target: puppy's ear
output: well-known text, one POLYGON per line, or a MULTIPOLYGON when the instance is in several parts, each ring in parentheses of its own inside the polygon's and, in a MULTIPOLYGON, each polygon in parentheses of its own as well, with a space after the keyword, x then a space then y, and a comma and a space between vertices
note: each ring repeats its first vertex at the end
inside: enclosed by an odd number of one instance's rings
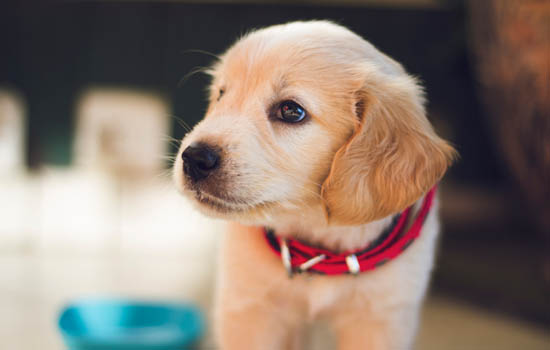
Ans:
POLYGON ((423 93, 414 79, 406 75, 377 78, 374 73, 356 94, 354 112, 357 118, 354 132, 348 140, 335 154, 330 172, 323 184, 321 193, 324 200, 327 215, 330 225, 357 225, 381 218, 403 210, 417 200, 441 178, 456 155, 455 150, 447 143, 436 135, 425 115, 423 93))

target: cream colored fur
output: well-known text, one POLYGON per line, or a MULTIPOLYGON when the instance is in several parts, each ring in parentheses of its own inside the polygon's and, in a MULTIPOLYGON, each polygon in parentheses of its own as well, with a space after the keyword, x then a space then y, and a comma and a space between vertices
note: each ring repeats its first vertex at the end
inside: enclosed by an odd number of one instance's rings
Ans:
POLYGON ((211 70, 212 80, 209 106, 205 118, 184 139, 174 167, 174 178, 181 191, 205 214, 230 220, 223 245, 217 296, 216 333, 221 348, 227 350, 265 350, 300 349, 300 329, 313 319, 324 318, 331 324, 338 338, 338 349, 411 349, 418 323, 419 310, 429 279, 438 227, 436 204, 427 219, 419 239, 397 259, 373 271, 356 276, 325 276, 302 274, 289 279, 278 257, 270 251, 262 235, 262 226, 273 227, 279 235, 293 237, 337 251, 360 249, 376 238, 390 222, 391 216, 418 201, 442 176, 454 157, 454 150, 435 134, 425 115, 423 93, 416 81, 399 64, 347 29, 325 20, 277 25, 249 33, 235 43, 211 70), (183 174, 181 152, 193 142, 206 142, 222 149, 221 168, 195 187, 183 174), (308 118, 300 124, 289 124, 269 117, 273 107, 285 100, 294 100, 307 110, 308 118))

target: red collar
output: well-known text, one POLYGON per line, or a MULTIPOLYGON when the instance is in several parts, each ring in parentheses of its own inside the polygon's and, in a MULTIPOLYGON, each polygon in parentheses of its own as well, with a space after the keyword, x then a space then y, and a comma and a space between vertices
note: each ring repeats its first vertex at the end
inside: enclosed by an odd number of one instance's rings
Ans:
POLYGON ((412 207, 395 216, 391 225, 384 231, 380 237, 371 243, 365 248, 354 252, 334 253, 328 250, 309 246, 297 240, 280 238, 271 230, 264 227, 264 235, 269 245, 276 254, 280 256, 286 269, 290 276, 295 272, 311 272, 329 275, 337 275, 350 273, 356 274, 374 269, 399 256, 420 234, 423 224, 432 205, 437 186, 434 186, 426 195, 417 216, 407 231, 405 229, 411 215, 412 207))

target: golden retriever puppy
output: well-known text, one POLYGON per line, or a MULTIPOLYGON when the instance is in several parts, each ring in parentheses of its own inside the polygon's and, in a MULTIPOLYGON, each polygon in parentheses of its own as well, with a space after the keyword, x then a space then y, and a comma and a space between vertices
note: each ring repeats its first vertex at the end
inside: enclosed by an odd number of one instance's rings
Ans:
POLYGON ((180 190, 205 214, 230 221, 222 248, 217 289, 216 334, 221 348, 227 350, 275 350, 300 348, 300 329, 311 320, 321 317, 331 324, 337 337, 339 349, 411 349, 418 323, 419 311, 431 270, 438 227, 434 187, 449 166, 455 154, 453 148, 436 135, 425 115, 423 91, 416 80, 405 72, 401 65, 346 28, 327 21, 309 21, 278 25, 251 32, 236 42, 210 70, 212 77, 209 105, 205 118, 183 139, 174 168, 174 178, 180 190))

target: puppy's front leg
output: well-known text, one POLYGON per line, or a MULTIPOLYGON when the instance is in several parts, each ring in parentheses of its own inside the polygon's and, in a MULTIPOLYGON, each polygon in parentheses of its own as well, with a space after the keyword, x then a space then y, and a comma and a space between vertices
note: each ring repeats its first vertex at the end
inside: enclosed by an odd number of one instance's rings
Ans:
POLYGON ((300 303, 295 303, 293 297, 288 297, 289 289, 289 283, 279 259, 269 250, 261 229, 231 223, 222 245, 222 254, 219 278, 217 283, 216 314, 216 333, 217 340, 222 350, 287 350, 295 348, 291 335, 295 325, 300 324, 298 319, 300 303))
POLYGON ((258 305, 235 311, 224 309, 218 310, 217 329, 217 336, 219 344, 222 350, 283 350, 290 349, 290 345, 288 335, 288 331, 284 325, 277 320, 269 310, 258 305))
POLYGON ((338 350, 355 350, 359 349, 370 350, 408 350, 412 349, 418 321, 417 307, 413 307, 408 310, 394 310, 384 317, 377 317, 377 319, 367 318, 355 319, 339 323, 335 330, 338 338, 338 350))

